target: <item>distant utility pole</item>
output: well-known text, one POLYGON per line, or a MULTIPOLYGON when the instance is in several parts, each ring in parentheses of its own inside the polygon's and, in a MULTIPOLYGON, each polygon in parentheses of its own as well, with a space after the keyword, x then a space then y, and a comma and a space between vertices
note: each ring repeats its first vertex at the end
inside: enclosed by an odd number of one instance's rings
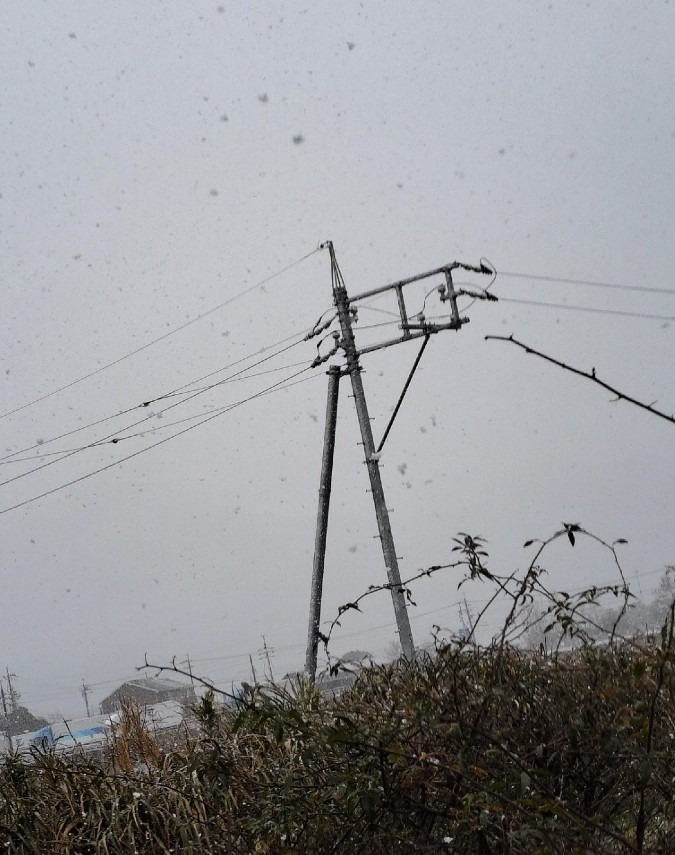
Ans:
POLYGON ((186 660, 182 664, 187 665, 189 677, 190 677, 191 683, 194 687, 194 677, 192 669, 191 660, 189 654, 186 654, 186 660))
POLYGON ((12 677, 16 678, 18 676, 12 672, 11 675, 7 666, 6 671, 6 675, 10 704, 12 712, 15 713, 18 707, 19 694, 13 686, 12 683, 12 677))
POLYGON ((82 683, 81 694, 84 700, 85 704, 87 717, 90 717, 91 713, 90 712, 90 708, 88 698, 89 693, 92 689, 86 685, 84 679, 83 679, 82 683))
POLYGON ((349 298, 331 241, 323 244, 330 252, 333 295, 342 335, 339 345, 345 353, 346 365, 344 372, 332 366, 329 372, 329 391, 315 548, 305 671, 311 681, 315 679, 320 617, 322 581, 325 556, 328 510, 337 406, 337 381, 341 373, 349 374, 351 381, 383 553, 403 655, 411 661, 415 652, 394 542, 379 469, 380 454, 431 335, 447 329, 458 330, 469 318, 460 318, 456 300, 463 293, 478 299, 496 299, 485 291, 478 293, 455 290, 451 272, 458 268, 481 274, 493 274, 492 270, 482 264, 479 268, 456 262, 349 298), (423 338, 422 345, 379 445, 375 446, 361 375, 359 356, 416 338, 423 338), (352 324, 356 311, 354 306, 358 301, 387 292, 395 291, 399 309, 401 336, 357 350, 352 324), (403 293, 404 286, 440 274, 444 274, 445 282, 437 287, 441 302, 449 302, 450 313, 448 322, 430 324, 420 313, 412 323, 408 316, 403 293))

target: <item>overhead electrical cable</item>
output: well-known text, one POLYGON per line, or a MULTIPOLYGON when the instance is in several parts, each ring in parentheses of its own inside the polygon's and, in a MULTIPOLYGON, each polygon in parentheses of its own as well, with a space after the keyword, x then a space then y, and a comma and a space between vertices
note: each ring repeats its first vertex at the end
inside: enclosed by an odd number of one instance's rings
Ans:
POLYGON ((108 363, 52 391, 7 412, 0 414, 0 419, 10 416, 51 397, 110 368, 179 332, 249 294, 303 262, 320 250, 317 248, 272 274, 229 298, 212 308, 139 347, 108 363))
POLYGON ((0 458, 0 463, 7 462, 13 462, 12 459, 18 455, 35 449, 67 437, 92 427, 94 427, 105 422, 137 410, 139 405, 135 405, 119 412, 102 418, 90 423, 48 439, 40 440, 32 445, 17 450, 0 458))
POLYGON ((383 314, 396 318, 400 323, 400 313, 384 309, 370 305, 366 304, 359 304, 359 310, 364 309, 366 310, 383 314))
POLYGON ((638 318, 643 319, 667 321, 675 321, 675 316, 671 316, 619 310, 567 304, 553 303, 544 301, 540 301, 521 299, 499 296, 499 302, 559 309, 593 313, 617 316, 638 318))
POLYGON ((373 329, 390 326, 394 325, 401 326, 400 315, 397 320, 388 321, 375 324, 365 325, 360 324, 355 328, 360 331, 373 329))
MULTIPOLYGON (((162 401, 180 394, 187 394, 208 391, 218 386, 234 382, 246 381, 252 378, 262 376, 306 364, 306 360, 298 362, 290 363, 278 367, 266 369, 260 372, 246 373, 261 362, 255 363, 247 368, 243 369, 235 374, 207 386, 194 388, 189 388, 182 391, 176 391, 167 393, 152 399, 139 406, 145 406, 162 401)), ((212 376, 226 369, 222 368, 205 376, 207 377, 212 376)), ((274 355, 282 354, 287 348, 274 355)), ((196 380, 191 383, 200 382, 196 380)), ((302 342, 296 342, 297 345, 302 342)))
POLYGON ((275 383, 241 401, 235 403, 203 419, 198 423, 185 428, 146 447, 101 467, 37 495, 8 507, 0 510, 0 515, 13 511, 67 488, 134 458, 154 448, 164 444, 231 411, 276 389, 284 388, 285 384, 294 385, 289 382, 311 368, 310 364, 289 376, 275 383))
POLYGON ((548 275, 543 275, 514 272, 505 272, 499 271, 499 276, 504 277, 517 278, 529 280, 568 284, 579 286, 585 286, 648 293, 654 293, 668 295, 675 295, 675 289, 671 289, 647 286, 630 285, 598 281, 556 277, 548 275))
MULTIPOLYGON (((203 375, 161 395, 143 402, 140 406, 145 406, 181 394, 189 394, 194 390, 190 388, 195 384, 199 383, 252 358, 267 352, 270 349, 286 343, 294 339, 298 339, 297 344, 304 340, 305 333, 294 333, 272 344, 260 349, 255 353, 247 355, 220 368, 203 375)), ((261 363, 257 362, 247 368, 244 372, 261 363)), ((239 375, 231 375, 236 378, 239 375)), ((278 353, 285 352, 283 350, 278 353)))
MULTIPOLYGON (((164 408, 161 412, 165 412, 183 404, 204 393, 234 380, 254 368, 284 353, 302 343, 304 339, 299 339, 288 345, 261 359, 225 378, 195 390, 191 389, 186 389, 184 393, 187 397, 173 403, 164 408)), ((147 407, 152 404, 174 395, 173 392, 143 402, 142 407, 147 407)), ((225 369, 221 369, 206 376, 211 376, 225 369)), ((200 378, 192 382, 188 385, 205 378, 200 378)))
MULTIPOLYGON (((135 405, 119 412, 47 439, 43 439, 29 446, 17 450, 0 458, 0 464, 18 455, 35 449, 67 437, 102 423, 134 411, 155 400, 170 396, 171 392, 150 401, 135 405)), ((256 356, 267 352, 271 349, 279 346, 303 334, 293 334, 228 364, 208 374, 189 382, 186 386, 188 386, 240 364, 256 356)), ((262 360, 251 365, 247 370, 261 364, 262 360)), ((238 372, 234 377, 243 372, 238 372)))
MULTIPOLYGON (((133 438, 140 437, 191 421, 201 418, 212 413, 219 414, 247 402, 249 399, 248 398, 220 407, 214 408, 171 422, 153 427, 131 434, 117 437, 117 442, 121 442, 133 438)), ((288 388, 314 378, 320 375, 313 375, 281 386, 280 385, 279 390, 288 388)), ((307 362, 295 364, 301 364, 308 368, 307 362)), ((93 447, 104 444, 105 443, 97 443, 93 447)), ((287 368, 293 366, 286 366, 287 368)))
MULTIPOLYGON (((155 418, 157 414, 152 413, 80 448, 66 453, 61 457, 47 462, 0 482, 1 487, 67 459, 87 449, 110 443, 114 444, 120 440, 116 438, 121 433, 155 418)), ((271 359, 289 350, 303 341, 299 340, 259 360, 247 368, 242 369, 226 378, 194 392, 187 397, 173 403, 163 409, 163 413, 182 405, 204 393, 237 377, 246 371, 271 359)), ((148 406, 151 401, 138 406, 148 406)))
MULTIPOLYGON (((97 441, 76 448, 64 449, 26 457, 14 458, 10 460, 0 460, 0 465, 5 465, 42 459, 49 456, 64 455, 71 452, 78 452, 93 448, 107 443, 107 441, 97 441)), ((139 436, 202 417, 207 414, 225 409, 221 407, 198 413, 188 417, 137 433, 131 436, 139 436)), ((306 361, 289 364, 244 376, 233 378, 231 382, 246 380, 302 365, 307 365, 306 361)), ((119 441, 130 438, 130 436, 119 436, 119 441)), ((120 432, 127 429, 123 427, 120 432)))
POLYGON ((70 452, 83 450, 91 446, 79 446, 76 448, 60 449, 56 451, 46 452, 43 454, 31 455, 27 457, 19 457, 8 460, 0 461, 0 465, 8 465, 36 460, 40 460, 50 456, 63 455, 70 452))

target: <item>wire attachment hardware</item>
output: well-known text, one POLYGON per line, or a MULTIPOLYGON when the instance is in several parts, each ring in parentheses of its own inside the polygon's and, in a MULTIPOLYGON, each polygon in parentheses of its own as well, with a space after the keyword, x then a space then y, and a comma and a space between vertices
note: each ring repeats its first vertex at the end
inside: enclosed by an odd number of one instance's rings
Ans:
POLYGON ((311 364, 311 368, 315 368, 328 361, 331 357, 337 353, 341 346, 340 333, 335 331, 331 334, 334 341, 333 346, 329 352, 322 356, 319 349, 327 337, 321 340, 317 345, 317 356, 311 364))

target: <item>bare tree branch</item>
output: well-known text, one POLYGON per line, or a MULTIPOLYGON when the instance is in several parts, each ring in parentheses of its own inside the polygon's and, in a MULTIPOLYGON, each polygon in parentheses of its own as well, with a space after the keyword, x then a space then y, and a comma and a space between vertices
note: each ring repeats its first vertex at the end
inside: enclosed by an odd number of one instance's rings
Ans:
POLYGON ((664 412, 654 408, 653 404, 646 404, 616 389, 598 378, 593 367, 590 373, 566 364, 515 339, 513 335, 509 336, 487 335, 484 339, 510 342, 520 347, 528 354, 533 354, 566 370, 590 380, 612 393, 620 400, 624 400, 646 410, 656 416, 675 424, 675 417, 664 412))

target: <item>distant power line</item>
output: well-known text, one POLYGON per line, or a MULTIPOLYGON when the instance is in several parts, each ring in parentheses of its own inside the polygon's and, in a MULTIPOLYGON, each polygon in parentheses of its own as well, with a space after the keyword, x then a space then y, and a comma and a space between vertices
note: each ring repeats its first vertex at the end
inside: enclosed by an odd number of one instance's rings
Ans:
POLYGON ((114 366, 162 341, 247 295, 306 260, 320 250, 317 248, 272 274, 208 310, 141 346, 96 369, 85 374, 68 383, 18 407, 4 413, 0 414, 0 419, 10 416, 59 393, 114 366))

